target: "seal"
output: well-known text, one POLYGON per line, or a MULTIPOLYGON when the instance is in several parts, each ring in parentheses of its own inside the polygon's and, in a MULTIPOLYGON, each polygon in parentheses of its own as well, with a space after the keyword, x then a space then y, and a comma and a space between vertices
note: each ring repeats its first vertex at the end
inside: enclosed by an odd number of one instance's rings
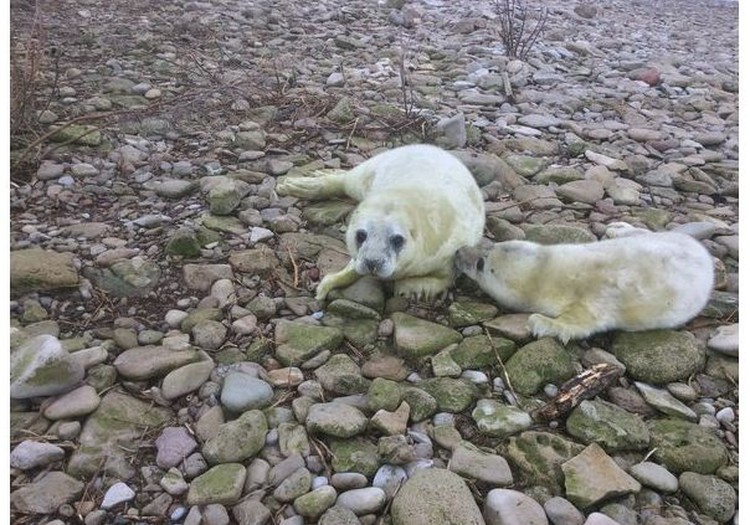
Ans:
POLYGON ((394 293, 399 296, 430 300, 445 292, 455 278, 454 254, 459 248, 477 244, 481 238, 485 221, 484 201, 472 174, 456 157, 438 147, 427 145, 410 145, 380 153, 348 171, 329 172, 313 177, 288 177, 278 182, 277 193, 307 199, 326 199, 346 196, 359 202, 348 223, 345 241, 352 259, 341 271, 326 275, 317 286, 316 299, 323 301, 331 290, 350 285, 363 275, 373 275, 381 279, 394 281, 394 293))
POLYGON ((490 247, 464 247, 456 255, 456 267, 473 280, 501 305, 513 310, 532 312, 527 324, 536 337, 552 336, 559 338, 563 343, 612 329, 631 331, 676 327, 685 323, 700 313, 709 300, 714 281, 713 259, 701 243, 688 235, 671 232, 654 233, 618 223, 608 239, 597 242, 581 244, 542 245, 525 241, 498 242, 490 247))

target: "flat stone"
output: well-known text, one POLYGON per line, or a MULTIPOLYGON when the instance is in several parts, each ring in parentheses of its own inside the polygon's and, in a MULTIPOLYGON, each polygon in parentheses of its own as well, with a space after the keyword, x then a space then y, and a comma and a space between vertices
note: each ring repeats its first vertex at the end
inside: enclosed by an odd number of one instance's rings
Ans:
POLYGON ((49 250, 44 250, 38 248, 10 251, 10 283, 12 292, 19 294, 31 291, 42 291, 75 287, 79 285, 79 277, 74 262, 74 256, 70 253, 59 253, 49 250))
POLYGON ((203 455, 210 464, 230 463, 243 461, 256 455, 264 446, 268 429, 267 421, 263 413, 258 410, 249 410, 241 415, 236 419, 220 425, 215 434, 207 439, 202 449, 203 455))
POLYGON ((167 469, 177 466, 197 448, 198 444, 191 434, 183 427, 166 427, 155 441, 155 445, 157 449, 156 462, 160 468, 167 469))
POLYGON ((222 405, 232 412, 241 413, 248 410, 264 408, 270 404, 273 398, 273 389, 267 382, 244 373, 238 372, 230 372, 225 378, 221 396, 222 405))
POLYGON ((685 472, 680 475, 679 484, 683 492, 697 505, 701 512, 715 519, 720 523, 728 523, 737 510, 737 504, 738 500, 736 491, 730 484, 715 476, 705 475, 689 472, 685 472))
POLYGON ((17 469, 26 470, 51 464, 61 460, 65 457, 65 453, 63 449, 57 446, 47 443, 30 440, 24 440, 11 451, 10 458, 10 466, 17 469))
POLYGON ((209 359, 205 359, 194 363, 191 363, 175 369, 168 373, 164 378, 161 388, 163 397, 168 400, 173 400, 199 389, 209 378, 211 373, 215 366, 213 360, 209 359))
POLYGON ((245 480, 246 470, 242 464, 236 463, 226 463, 215 466, 196 478, 191 482, 187 497, 187 505, 204 505, 214 503, 229 505, 236 504, 241 495, 245 480))
POLYGON ((87 415, 96 410, 100 403, 100 399, 94 387, 87 385, 83 385, 57 399, 44 410, 44 416, 51 420, 72 419, 87 415))
POLYGON ((483 513, 487 525, 547 525, 548 521, 543 507, 533 499, 521 492, 507 489, 492 489, 486 496, 483 513))
POLYGON ((507 462, 502 456, 488 453, 481 450, 467 441, 463 441, 454 448, 448 469, 462 476, 476 479, 495 486, 507 486, 513 484, 513 477, 507 462))
POLYGON ((331 403, 319 403, 310 407, 305 424, 309 432, 316 433, 320 432, 324 434, 341 438, 346 438, 354 436, 364 431, 367 426, 368 420, 361 411, 354 407, 341 403, 333 402, 331 403))
POLYGON ((635 386, 648 404, 657 410, 670 416, 682 418, 692 421, 696 421, 698 417, 695 412, 670 394, 668 390, 654 387, 645 383, 636 381, 635 386))
POLYGON ((394 344, 401 355, 407 358, 415 358, 430 355, 454 343, 458 343, 462 338, 458 332, 450 328, 402 313, 398 312, 392 315, 394 326, 394 344))
POLYGON ((57 338, 51 335, 42 334, 31 338, 11 353, 10 366, 10 394, 12 398, 21 399, 40 396, 48 396, 67 392, 76 386, 84 377, 85 372, 82 364, 74 359, 65 351, 57 338))
POLYGON ((120 504, 130 501, 135 498, 135 491, 126 484, 122 482, 117 482, 110 487, 106 492, 101 503, 100 508, 107 510, 115 507, 120 504))
POLYGON ((135 380, 148 379, 170 371, 200 359, 200 353, 196 350, 191 348, 183 350, 171 350, 164 346, 143 346, 129 349, 118 355, 113 363, 119 374, 128 379, 135 380))
POLYGON ((645 461, 631 466, 629 472, 633 477, 643 485, 654 489, 661 492, 672 493, 677 491, 679 487, 678 478, 661 465, 651 462, 645 461))
POLYGON ((13 508, 20 512, 31 514, 48 514, 55 513, 61 505, 74 502, 83 493, 84 483, 62 472, 54 471, 45 474, 40 478, 12 492, 10 496, 10 501, 13 508))

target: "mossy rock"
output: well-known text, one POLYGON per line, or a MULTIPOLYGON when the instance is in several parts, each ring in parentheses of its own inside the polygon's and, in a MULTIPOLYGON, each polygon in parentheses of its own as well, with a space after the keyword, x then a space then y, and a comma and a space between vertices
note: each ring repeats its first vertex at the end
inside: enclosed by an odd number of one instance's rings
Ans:
POLYGON ((712 429, 703 427, 686 421, 675 419, 662 419, 649 423, 651 438, 651 448, 655 449, 654 457, 668 469, 673 472, 679 473, 689 471, 705 474, 712 474, 719 468, 725 465, 728 460, 728 453, 724 444, 714 433, 712 429))
POLYGON ((452 303, 448 308, 448 323, 451 327, 458 328, 478 324, 491 319, 497 315, 498 309, 495 305, 486 303, 462 301, 452 303))
POLYGON ((454 361, 463 369, 479 369, 497 365, 499 366, 498 357, 503 363, 514 354, 517 348, 515 343, 508 339, 501 337, 491 337, 490 341, 486 335, 478 335, 465 338, 451 351, 451 355, 454 361))
POLYGON ((574 226, 553 224, 551 225, 538 225, 529 224, 521 226, 525 234, 526 240, 546 245, 587 243, 597 241, 597 237, 586 228, 574 226))
POLYGON ((374 475, 380 465, 380 459, 377 445, 370 442, 363 438, 352 438, 348 439, 331 439, 328 444, 332 454, 332 466, 335 472, 359 472, 369 478, 374 475))
POLYGON ((686 331, 658 330, 637 332, 619 332, 615 335, 610 350, 626 367, 628 375, 640 381, 655 384, 663 384, 682 380, 701 370, 705 361, 705 349, 691 333, 686 331))
POLYGON ((277 324, 275 336, 277 358, 286 366, 298 365, 314 356, 323 350, 335 350, 342 344, 344 337, 343 333, 337 328, 318 326, 287 321, 282 321, 277 324))
POLYGON ((550 338, 545 338, 530 343, 521 348, 511 356, 506 363, 506 368, 511 384, 517 392, 523 395, 533 395, 545 385, 549 383, 560 383, 572 377, 574 373, 573 363, 571 357, 557 340, 550 338))
POLYGON ((439 377, 425 380, 417 385, 420 388, 436 399, 439 410, 456 413, 464 411, 478 398, 479 394, 477 387, 473 384, 464 380, 445 377, 439 377))
POLYGON ((609 452, 621 450, 642 450, 648 446, 650 437, 647 425, 640 417, 625 410, 614 404, 598 400, 585 400, 573 410, 566 420, 566 428, 570 434, 588 444, 594 442, 600 445, 609 452))
POLYGON ((548 488, 554 494, 559 495, 563 492, 564 476, 560 465, 573 458, 583 450, 584 446, 558 435, 546 432, 527 431, 510 438, 504 455, 515 468, 520 475, 514 477, 523 481, 524 486, 540 485, 548 488))

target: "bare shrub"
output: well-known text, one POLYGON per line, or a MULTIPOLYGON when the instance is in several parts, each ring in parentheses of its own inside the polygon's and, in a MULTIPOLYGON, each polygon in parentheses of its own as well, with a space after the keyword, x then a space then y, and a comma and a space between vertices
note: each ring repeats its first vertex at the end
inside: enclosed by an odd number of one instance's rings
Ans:
POLYGON ((525 60, 531 48, 535 44, 542 32, 546 22, 548 11, 546 7, 542 7, 533 26, 525 0, 495 0, 495 7, 500 19, 500 36, 508 56, 515 59, 525 60))

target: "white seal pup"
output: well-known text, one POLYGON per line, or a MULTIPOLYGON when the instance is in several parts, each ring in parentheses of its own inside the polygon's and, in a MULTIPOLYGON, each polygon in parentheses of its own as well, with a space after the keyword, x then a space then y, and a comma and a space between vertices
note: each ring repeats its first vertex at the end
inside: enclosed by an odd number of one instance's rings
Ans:
POLYGON ((454 254, 460 248, 477 244, 481 238, 485 221, 484 201, 472 174, 456 157, 437 147, 426 145, 409 145, 384 152, 369 159, 353 169, 311 177, 288 177, 280 181, 276 188, 278 193, 309 199, 321 199, 347 196, 359 202, 349 221, 346 234, 346 243, 352 259, 345 268, 324 278, 317 287, 316 298, 322 301, 332 289, 348 286, 361 276, 370 274, 384 280, 393 280, 395 295, 431 299, 445 291, 455 278, 454 254))
MULTIPOLYGON (((633 231, 628 235, 591 243, 577 244, 543 245, 525 241, 499 242, 488 248, 476 247, 459 249, 456 259, 457 268, 478 283, 480 287, 500 304, 514 310, 532 312, 528 322, 531 331, 536 337, 553 336, 566 343, 571 339, 585 338, 592 334, 613 329, 632 331, 675 327, 685 323, 700 313, 708 301, 713 288, 714 264, 711 256, 700 242, 685 234, 666 232, 657 233, 633 231)), ((625 232, 623 225, 617 225, 619 235, 625 232)))

